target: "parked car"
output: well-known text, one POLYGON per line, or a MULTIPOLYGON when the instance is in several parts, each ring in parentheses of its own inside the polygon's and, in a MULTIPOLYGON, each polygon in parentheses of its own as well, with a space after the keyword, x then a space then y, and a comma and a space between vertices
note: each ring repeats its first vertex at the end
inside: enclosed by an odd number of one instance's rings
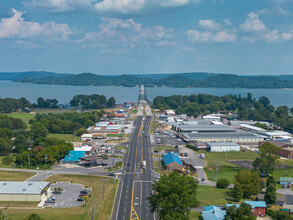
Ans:
POLYGON ((83 190, 79 192, 81 193, 79 194, 89 194, 89 192, 85 190, 83 190))
POLYGON ((88 195, 87 193, 80 193, 78 197, 82 197, 81 198, 85 196, 89 196, 88 195))
POLYGON ((201 181, 205 181, 205 178, 202 178, 201 181))
POLYGON ((107 176, 115 176, 115 174, 113 173, 108 173, 107 176))
POLYGON ((48 198, 45 202, 46 203, 55 203, 55 197, 52 196, 48 198))
POLYGON ((61 194, 61 191, 57 190, 55 190, 51 193, 54 194, 61 194))
POLYGON ((75 200, 78 201, 83 201, 81 202, 85 201, 83 198, 79 197, 75 200))

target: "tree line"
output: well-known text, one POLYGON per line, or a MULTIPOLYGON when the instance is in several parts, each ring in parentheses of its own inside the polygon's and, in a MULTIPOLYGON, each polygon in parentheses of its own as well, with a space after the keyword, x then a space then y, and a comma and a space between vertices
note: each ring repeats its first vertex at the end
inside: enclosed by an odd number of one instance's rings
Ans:
POLYGON ((158 96, 154 98, 153 103, 154 108, 160 109, 162 111, 169 109, 175 109, 177 114, 185 114, 196 117, 200 114, 206 114, 215 113, 218 111, 225 111, 234 112, 238 119, 245 120, 268 121, 280 126, 286 131, 293 132, 293 117, 289 113, 293 114, 293 108, 290 109, 286 106, 280 106, 276 108, 270 104, 270 100, 266 97, 262 96, 257 100, 253 98, 251 93, 248 93, 246 97, 242 97, 241 95, 233 95, 217 96, 204 94, 192 95, 176 95, 164 97, 162 96, 158 96))
POLYGON ((192 73, 188 74, 167 74, 160 78, 152 77, 148 77, 144 75, 126 75, 112 76, 98 75, 91 73, 82 73, 76 75, 72 74, 57 76, 51 75, 53 76, 37 77, 25 77, 16 79, 13 81, 20 82, 40 84, 67 85, 74 85, 83 86, 87 85, 94 86, 119 86, 132 87, 143 84, 147 87, 159 86, 176 87, 186 87, 209 88, 281 88, 293 88, 293 81, 288 78, 272 76, 240 76, 233 74, 209 74, 205 73, 203 77, 194 77, 192 73))
MULTIPOLYGON (((7 98, 1 99, 0 97, 0 113, 9 113, 17 111, 18 109, 31 108, 29 109, 38 108, 59 108, 59 103, 57 99, 45 99, 41 97, 39 97, 36 103, 32 103, 27 100, 28 99, 22 98, 18 99, 12 98, 7 98)), ((85 109, 94 109, 111 108, 115 107, 116 103, 116 101, 114 97, 110 97, 108 100, 104 95, 100 95, 94 94, 92 95, 78 95, 74 96, 70 103, 72 107, 79 107, 85 109)))

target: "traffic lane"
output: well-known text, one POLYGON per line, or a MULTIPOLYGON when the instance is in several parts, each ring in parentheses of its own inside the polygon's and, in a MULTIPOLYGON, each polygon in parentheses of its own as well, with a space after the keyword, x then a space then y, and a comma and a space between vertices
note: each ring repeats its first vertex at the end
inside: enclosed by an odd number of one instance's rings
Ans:
POLYGON ((147 181, 145 182, 141 182, 141 188, 143 192, 142 194, 141 201, 141 207, 144 207, 141 212, 141 218, 139 219, 146 219, 144 220, 154 219, 154 215, 152 214, 150 210, 150 206, 149 202, 147 198, 151 196, 152 190, 152 183, 151 181, 147 181))
POLYGON ((131 208, 132 188, 133 182, 133 175, 131 174, 126 174, 124 179, 121 196, 120 198, 119 211, 117 217, 117 219, 128 219, 130 218, 131 208))

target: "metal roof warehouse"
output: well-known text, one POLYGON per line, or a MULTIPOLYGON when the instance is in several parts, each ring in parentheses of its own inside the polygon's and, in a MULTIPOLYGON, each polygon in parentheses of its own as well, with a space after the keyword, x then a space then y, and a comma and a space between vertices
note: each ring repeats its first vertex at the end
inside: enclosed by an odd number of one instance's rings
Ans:
POLYGON ((247 143, 257 143, 261 141, 264 141, 265 138, 263 136, 251 133, 252 132, 209 132, 193 133, 189 133, 185 132, 187 133, 181 133, 182 138, 186 141, 189 142, 226 142, 247 143))
POLYGON ((174 125, 173 124, 172 129, 178 132, 236 132, 236 129, 228 126, 222 125, 174 125))

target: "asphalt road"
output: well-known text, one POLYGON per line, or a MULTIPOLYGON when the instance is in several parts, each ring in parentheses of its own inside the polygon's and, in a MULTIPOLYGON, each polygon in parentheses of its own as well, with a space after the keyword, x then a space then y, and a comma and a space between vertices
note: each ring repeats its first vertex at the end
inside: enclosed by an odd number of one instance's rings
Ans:
POLYGON ((144 220, 154 219, 154 215, 150 211, 149 204, 147 199, 150 195, 152 191, 152 178, 156 178, 152 174, 152 166, 150 152, 151 149, 149 135, 149 126, 151 119, 147 117, 138 116, 136 124, 136 127, 130 141, 126 164, 126 166, 122 173, 119 177, 122 181, 121 182, 122 185, 119 191, 118 191, 114 208, 112 219, 116 219, 120 220, 127 219, 140 219, 144 220), (142 168, 143 161, 147 162, 146 163, 146 168, 142 168), (114 212, 117 210, 117 213, 114 212))

